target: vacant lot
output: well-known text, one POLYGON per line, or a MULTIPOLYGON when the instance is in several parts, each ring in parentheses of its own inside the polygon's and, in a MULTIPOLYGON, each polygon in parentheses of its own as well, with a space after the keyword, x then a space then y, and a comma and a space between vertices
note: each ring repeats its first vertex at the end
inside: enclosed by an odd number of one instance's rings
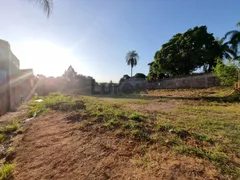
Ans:
POLYGON ((231 95, 232 91, 228 89, 219 89, 173 91, 167 90, 150 92, 146 95, 107 97, 68 96, 56 93, 43 98, 42 102, 31 102, 29 109, 26 109, 27 117, 38 116, 32 120, 20 125, 22 135, 15 136, 14 159, 10 161, 15 165, 13 178, 18 179, 236 179, 240 178, 240 104, 236 95, 231 95))

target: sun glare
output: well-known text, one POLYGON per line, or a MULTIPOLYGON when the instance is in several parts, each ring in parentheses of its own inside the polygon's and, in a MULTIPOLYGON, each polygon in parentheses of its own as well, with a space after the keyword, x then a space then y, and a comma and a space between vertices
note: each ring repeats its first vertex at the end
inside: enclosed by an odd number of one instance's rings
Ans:
POLYGON ((23 68, 33 68, 35 74, 42 74, 46 76, 59 76, 63 74, 64 70, 66 70, 69 65, 79 64, 78 63, 78 62, 71 51, 65 48, 56 45, 48 41, 32 41, 30 42, 26 42, 15 44, 14 43, 12 47, 13 51, 20 61, 20 67, 23 68))

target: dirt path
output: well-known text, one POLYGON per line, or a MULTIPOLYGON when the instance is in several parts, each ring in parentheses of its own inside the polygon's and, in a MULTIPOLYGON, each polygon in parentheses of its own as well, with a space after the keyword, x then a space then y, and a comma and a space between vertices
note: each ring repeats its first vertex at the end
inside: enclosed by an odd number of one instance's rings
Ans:
POLYGON ((112 179, 206 179, 214 179, 216 172, 213 167, 204 161, 183 156, 175 156, 166 152, 161 152, 157 149, 153 150, 155 152, 149 152, 148 158, 149 162, 141 157, 142 150, 135 147, 142 147, 134 141, 118 138, 109 134, 105 133, 98 134, 93 131, 84 131, 78 130, 79 123, 70 123, 65 118, 66 114, 53 112, 48 115, 36 118, 25 133, 22 139, 16 148, 16 156, 14 162, 15 166, 14 179, 19 180, 38 180, 42 179, 61 180, 76 180, 87 179, 91 180, 95 179, 99 180, 112 179))

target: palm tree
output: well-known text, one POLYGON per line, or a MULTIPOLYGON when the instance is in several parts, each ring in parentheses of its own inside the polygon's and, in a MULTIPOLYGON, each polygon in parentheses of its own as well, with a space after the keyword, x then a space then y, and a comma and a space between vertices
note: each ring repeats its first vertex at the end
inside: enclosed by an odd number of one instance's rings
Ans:
POLYGON ((139 57, 138 53, 134 50, 133 51, 129 51, 126 56, 126 61, 128 66, 129 64, 131 67, 131 78, 132 76, 132 68, 137 65, 137 60, 138 62, 139 57))
POLYGON ((221 50, 221 59, 228 59, 229 61, 235 59, 237 56, 237 54, 236 54, 234 49, 231 47, 230 47, 228 42, 226 42, 224 43, 225 38, 219 39, 220 38, 216 38, 217 43, 218 43, 221 50))
POLYGON ((42 6, 43 10, 45 11, 48 17, 49 17, 50 13, 51 15, 53 4, 53 0, 28 0, 34 2, 39 5, 42 6))
MULTIPOLYGON (((237 55, 238 51, 238 47, 240 44, 240 31, 238 30, 234 30, 227 32, 225 35, 224 40, 229 37, 229 41, 226 42, 231 45, 231 47, 237 55)), ((239 23, 238 21, 237 26, 240 27, 240 22, 239 23)))

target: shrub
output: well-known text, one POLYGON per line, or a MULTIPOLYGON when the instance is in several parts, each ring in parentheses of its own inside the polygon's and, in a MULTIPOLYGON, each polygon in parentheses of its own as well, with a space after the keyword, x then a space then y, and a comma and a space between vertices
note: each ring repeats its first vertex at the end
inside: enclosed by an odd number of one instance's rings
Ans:
POLYGON ((230 86, 234 86, 234 85, 237 81, 238 77, 237 73, 237 69, 238 69, 236 65, 232 63, 230 63, 227 65, 226 65, 221 62, 219 60, 215 68, 214 69, 214 73, 216 76, 220 81, 221 85, 230 86))
POLYGON ((129 117, 131 119, 136 121, 140 121, 139 122, 143 120, 143 116, 140 114, 136 112, 132 113, 129 117))

